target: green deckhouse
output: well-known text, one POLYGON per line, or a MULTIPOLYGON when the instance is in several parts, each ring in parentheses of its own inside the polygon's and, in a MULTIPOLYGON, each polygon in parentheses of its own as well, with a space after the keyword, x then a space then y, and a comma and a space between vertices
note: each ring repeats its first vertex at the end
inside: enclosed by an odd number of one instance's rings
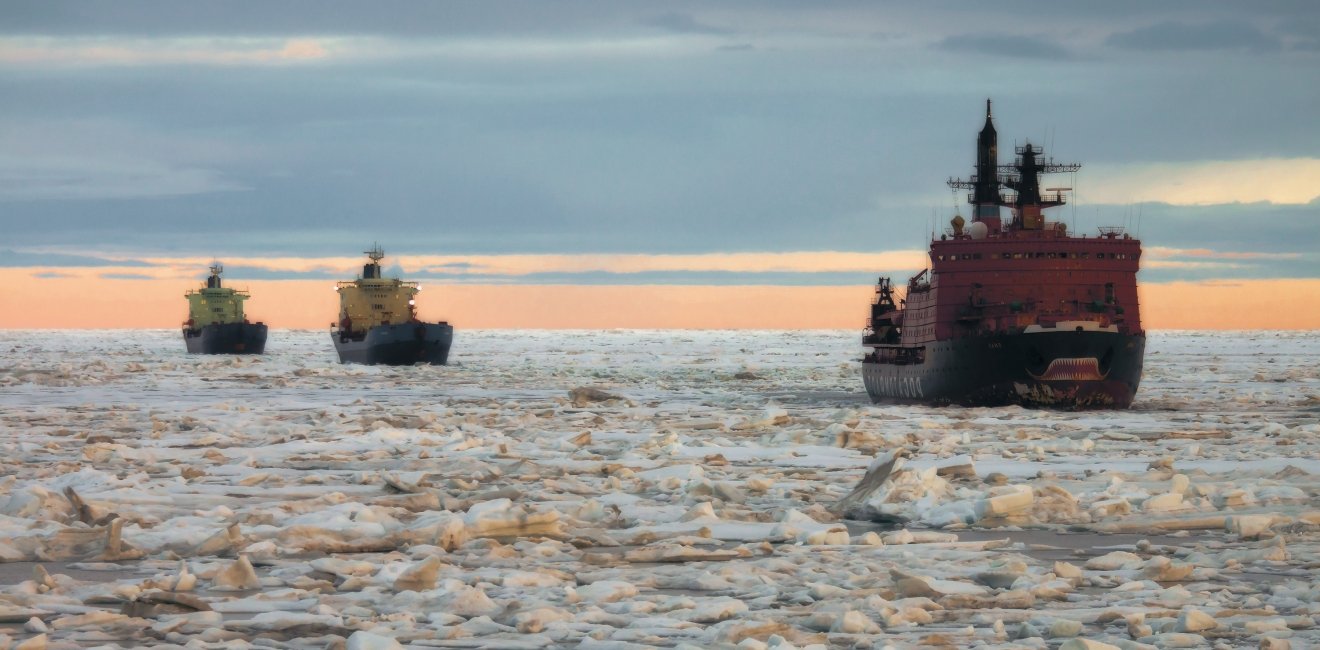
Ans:
POLYGON ((251 296, 246 292, 222 286, 221 277, 223 266, 215 262, 210 268, 211 276, 207 279, 205 288, 187 291, 185 295, 189 302, 189 318, 185 325, 191 329, 200 329, 212 324, 242 323, 246 321, 243 303, 251 296))

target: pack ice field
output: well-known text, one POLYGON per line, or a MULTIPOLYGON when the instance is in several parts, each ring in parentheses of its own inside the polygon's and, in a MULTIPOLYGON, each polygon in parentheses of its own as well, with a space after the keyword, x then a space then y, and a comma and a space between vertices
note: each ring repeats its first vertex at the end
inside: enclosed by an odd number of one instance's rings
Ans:
POLYGON ((1142 388, 1130 410, 1096 412, 871 404, 859 379, 859 351, 852 331, 464 331, 449 366, 341 366, 319 331, 281 331, 261 356, 188 356, 173 331, 0 331, 0 647, 391 647, 491 648, 1244 647, 1302 647, 1319 642, 1320 590, 1320 343, 1308 333, 1154 332, 1149 337, 1142 388))

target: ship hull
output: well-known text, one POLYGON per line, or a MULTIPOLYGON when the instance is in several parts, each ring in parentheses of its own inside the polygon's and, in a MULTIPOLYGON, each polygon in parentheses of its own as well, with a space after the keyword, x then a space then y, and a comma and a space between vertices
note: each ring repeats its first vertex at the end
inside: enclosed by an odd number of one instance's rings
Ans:
POLYGON ((263 354, 268 332, 267 326, 262 323, 227 323, 207 325, 199 329, 184 329, 183 334, 188 353, 193 354, 263 354))
POLYGON ((1122 409, 1131 406, 1142 374, 1145 336, 1099 331, 1063 331, 993 335, 932 342, 924 348, 924 362, 903 364, 881 363, 869 358, 863 362, 863 379, 869 395, 876 402, 909 402, 974 406, 1018 406, 1072 409, 1122 409))
POLYGON ((353 363, 371 365, 412 365, 418 363, 446 365, 453 335, 453 327, 445 323, 406 323, 394 325, 384 325, 373 327, 359 338, 347 337, 332 331, 331 336, 341 363, 353 363))

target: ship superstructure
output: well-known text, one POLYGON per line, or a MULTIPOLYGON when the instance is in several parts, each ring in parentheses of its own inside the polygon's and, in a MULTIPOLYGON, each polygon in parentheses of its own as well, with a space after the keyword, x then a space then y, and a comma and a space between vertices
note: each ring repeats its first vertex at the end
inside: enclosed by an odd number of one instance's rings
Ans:
POLYGON ((1018 404, 1077 408, 1096 407, 1126 408, 1134 398, 1141 375, 1145 340, 1135 282, 1141 254, 1140 242, 1118 228, 1102 228, 1096 236, 1073 234, 1064 222, 1047 220, 1044 210, 1066 204, 1065 187, 1041 189, 1041 174, 1076 171, 1081 165, 1054 162, 1030 141, 1016 148, 1013 164, 998 165, 996 132, 987 100, 985 125, 978 136, 976 174, 967 180, 949 179, 950 187, 969 190, 972 222, 955 215, 948 230, 930 245, 930 267, 911 278, 900 301, 886 278, 880 279, 862 344, 870 349, 863 361, 864 384, 873 400, 901 400, 974 405, 1018 404), (1000 208, 1009 208, 1009 220, 1002 220, 1000 208))
POLYGON ((342 363, 405 365, 417 363, 446 364, 454 328, 445 322, 425 323, 416 317, 416 298, 421 288, 418 283, 382 277, 380 262, 384 257, 384 251, 376 246, 365 252, 369 259, 360 277, 352 281, 338 282, 336 288, 340 298, 340 313, 338 322, 332 325, 332 338, 342 363))
POLYGON ((184 294, 189 303, 189 318, 183 324, 182 333, 189 353, 214 354, 263 354, 267 335, 267 326, 262 322, 252 323, 247 320, 244 311, 244 302, 250 298, 248 292, 223 286, 222 278, 223 266, 218 261, 210 265, 210 275, 202 288, 188 291, 184 294))

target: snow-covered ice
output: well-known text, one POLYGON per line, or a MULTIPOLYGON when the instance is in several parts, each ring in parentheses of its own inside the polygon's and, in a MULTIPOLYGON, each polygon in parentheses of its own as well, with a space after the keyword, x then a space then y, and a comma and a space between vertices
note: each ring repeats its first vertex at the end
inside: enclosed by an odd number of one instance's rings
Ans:
POLYGON ((0 647, 396 647, 1175 647, 1303 647, 1320 642, 1320 342, 1313 333, 1157 332, 1149 340, 1144 381, 1133 409, 1118 413, 870 405, 860 384, 856 332, 459 331, 449 367, 367 367, 338 365, 325 332, 274 331, 264 357, 187 356, 175 331, 2 331, 0 335, 0 647), (868 467, 891 463, 862 483, 868 467))

